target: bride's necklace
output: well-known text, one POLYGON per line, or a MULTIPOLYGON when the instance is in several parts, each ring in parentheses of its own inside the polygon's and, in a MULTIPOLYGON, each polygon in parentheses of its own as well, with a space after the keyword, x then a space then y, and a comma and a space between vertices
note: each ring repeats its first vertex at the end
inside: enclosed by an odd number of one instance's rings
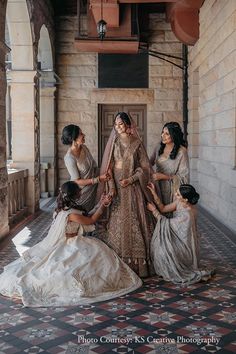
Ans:
POLYGON ((129 148, 131 144, 130 136, 121 137, 120 135, 119 139, 120 145, 124 148, 129 148))

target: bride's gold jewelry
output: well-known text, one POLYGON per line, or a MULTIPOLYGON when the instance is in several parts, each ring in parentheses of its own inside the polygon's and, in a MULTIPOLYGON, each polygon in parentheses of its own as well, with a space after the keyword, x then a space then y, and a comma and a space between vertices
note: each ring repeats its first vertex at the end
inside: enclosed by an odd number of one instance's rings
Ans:
POLYGON ((130 136, 120 136, 119 139, 120 145, 124 148, 130 147, 131 143, 130 140, 130 136))

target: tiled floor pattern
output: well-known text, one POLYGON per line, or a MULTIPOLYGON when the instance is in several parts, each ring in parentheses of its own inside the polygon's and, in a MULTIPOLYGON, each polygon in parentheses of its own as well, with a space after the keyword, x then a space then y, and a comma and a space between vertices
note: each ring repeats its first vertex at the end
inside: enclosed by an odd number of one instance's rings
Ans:
MULTIPOLYGON (((203 263, 216 267, 216 276, 208 283, 201 283, 186 287, 179 287, 161 280, 156 277, 146 279, 142 288, 128 295, 110 301, 84 306, 57 308, 24 308, 19 301, 12 301, 0 296, 0 353, 6 354, 23 353, 49 353, 53 354, 62 353, 70 354, 75 353, 91 354, 108 353, 153 353, 162 354, 193 353, 197 354, 216 353, 226 354, 231 353, 236 353, 236 306, 235 302, 236 274, 236 245, 228 235, 207 218, 205 214, 199 213, 199 228, 201 235, 202 252, 203 263)), ((5 245, 0 252, 0 268, 18 256, 16 249, 20 247, 20 240, 25 237, 25 246, 33 245, 45 236, 50 224, 53 204, 50 200, 44 207, 44 211, 34 220, 30 221, 13 239, 14 242, 5 245)))

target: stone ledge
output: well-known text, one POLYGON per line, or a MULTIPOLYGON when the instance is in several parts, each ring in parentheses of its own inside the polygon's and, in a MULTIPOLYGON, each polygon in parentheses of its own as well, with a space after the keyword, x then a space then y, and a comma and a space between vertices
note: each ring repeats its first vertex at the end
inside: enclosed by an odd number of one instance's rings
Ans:
POLYGON ((154 90, 152 89, 114 89, 109 88, 105 89, 95 89, 91 90, 91 103, 118 104, 122 103, 123 104, 153 104, 154 102, 154 90))

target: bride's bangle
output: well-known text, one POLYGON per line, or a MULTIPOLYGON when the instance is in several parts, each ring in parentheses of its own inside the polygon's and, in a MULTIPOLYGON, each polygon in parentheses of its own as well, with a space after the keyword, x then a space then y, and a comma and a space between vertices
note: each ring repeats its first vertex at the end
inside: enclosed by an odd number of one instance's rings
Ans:
POLYGON ((129 182, 129 184, 133 184, 135 181, 133 177, 132 176, 128 178, 129 182))

